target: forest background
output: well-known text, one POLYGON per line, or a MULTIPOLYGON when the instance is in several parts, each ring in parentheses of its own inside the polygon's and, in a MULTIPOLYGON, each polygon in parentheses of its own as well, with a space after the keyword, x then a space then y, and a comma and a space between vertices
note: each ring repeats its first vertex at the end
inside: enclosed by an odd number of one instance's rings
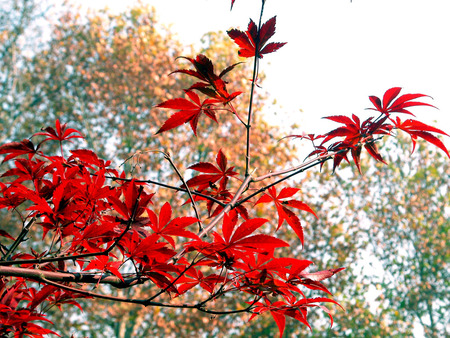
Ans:
MULTIPOLYGON (((172 139, 151 137, 165 118, 147 109, 170 97, 170 92, 182 87, 166 75, 174 68, 174 57, 210 50, 225 63, 234 63, 235 48, 222 33, 211 33, 201 38, 196 30, 226 30, 234 23, 223 17, 224 25, 214 16, 218 1, 198 1, 203 11, 191 11, 185 22, 166 6, 177 6, 177 13, 189 13, 182 8, 188 2, 172 1, 154 1, 155 11, 141 3, 132 9, 115 8, 105 11, 74 7, 69 4, 55 6, 50 2, 18 1, 1 1, 1 77, 0 110, 2 142, 23 138, 58 117, 92 133, 86 137, 89 145, 100 151, 113 153, 119 161, 139 150, 192 142, 182 133, 174 135, 172 139), (157 20, 171 17, 177 23, 169 30, 157 20), (147 130, 142 121, 154 120, 154 130, 147 130), (108 145, 98 141, 109 139, 108 145)), ((348 313, 335 311, 335 324, 331 330, 319 314, 313 336, 354 335, 389 336, 393 335, 444 336, 449 333, 448 310, 448 221, 450 214, 448 185, 450 172, 448 161, 435 149, 422 149, 414 154, 410 165, 404 167, 402 157, 411 149, 402 142, 387 147, 404 149, 390 152, 389 166, 379 166, 367 160, 363 165, 363 177, 351 168, 332 176, 328 168, 321 173, 311 173, 300 179, 300 186, 319 216, 319 220, 307 219, 308 244, 298 254, 327 266, 346 266, 347 270, 330 286, 348 313)), ((293 121, 299 133, 310 130, 320 122, 319 117, 351 112, 367 107, 367 95, 382 93, 391 84, 405 87, 411 92, 424 92, 434 95, 433 104, 440 108, 426 122, 437 119, 437 126, 450 125, 449 83, 450 71, 448 51, 442 41, 450 30, 437 0, 424 5, 412 0, 405 8, 398 3, 361 8, 359 2, 336 5, 324 0, 318 5, 287 12, 300 15, 298 30, 288 27, 289 19, 278 20, 277 35, 289 43, 282 52, 292 61, 277 62, 278 54, 264 70, 270 80, 261 82, 266 93, 258 98, 268 122, 279 121, 268 135, 256 132, 258 139, 280 138, 293 121), (345 6, 345 16, 336 15, 336 6, 345 6), (279 70, 283 64, 290 65, 289 71, 279 70)), ((237 317, 204 317, 194 313, 181 314, 174 311, 135 308, 129 305, 100 303, 96 310, 82 313, 70 308, 63 316, 55 311, 52 320, 65 325, 78 335, 99 336, 143 336, 149 332, 182 336, 197 334, 224 336, 273 335, 278 330, 273 322, 262 321, 248 327, 237 317), (216 327, 218 332, 210 332, 210 326, 216 327)), ((279 142, 274 148, 260 150, 260 160, 288 161, 298 157, 301 150, 279 142)), ((201 142, 193 154, 180 154, 186 164, 201 160, 218 147, 214 142, 201 142)), ((286 335, 304 334, 304 328, 288 324, 286 335)), ((251 13, 246 2, 236 7, 237 13, 251 13)), ((139 169, 144 171, 149 158, 142 156, 139 169)), ((152 175, 164 175, 165 169, 162 163, 152 175)), ((276 10, 280 17, 287 14, 279 3, 276 10)), ((249 20, 238 16, 241 26, 249 20)), ((260 119, 260 130, 268 123, 260 119)), ((248 70, 249 65, 243 65, 242 72, 248 70)))

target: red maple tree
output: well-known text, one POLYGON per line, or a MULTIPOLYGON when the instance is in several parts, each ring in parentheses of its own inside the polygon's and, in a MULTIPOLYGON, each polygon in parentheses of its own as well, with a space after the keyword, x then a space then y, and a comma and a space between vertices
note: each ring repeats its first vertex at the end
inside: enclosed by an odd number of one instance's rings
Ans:
POLYGON ((275 33, 275 16, 262 24, 263 2, 258 26, 251 20, 246 33, 232 28, 227 34, 238 44, 240 57, 253 58, 254 70, 248 113, 236 112, 232 102, 242 92, 229 90, 224 77, 239 64, 235 63, 216 75, 212 61, 202 54, 193 58, 183 57, 195 68, 175 70, 173 74, 187 75, 199 80, 184 91, 187 98, 168 99, 155 107, 176 110, 160 128, 158 133, 166 132, 188 122, 195 136, 202 113, 217 122, 217 112, 239 119, 246 133, 246 168, 241 173, 231 165, 224 152, 219 151, 214 163, 200 162, 187 168, 201 173, 186 181, 168 154, 164 155, 180 178, 180 187, 152 180, 141 180, 112 168, 111 161, 101 160, 93 150, 68 148, 71 139, 83 137, 81 132, 57 121, 54 127, 48 127, 21 142, 10 142, 0 146, 0 153, 10 165, 0 176, 0 207, 19 214, 23 226, 15 234, 0 229, 1 242, 0 249, 0 335, 39 337, 57 332, 41 327, 40 321, 49 321, 41 309, 66 304, 78 306, 77 299, 86 298, 164 307, 196 309, 209 314, 251 313, 250 319, 267 312, 274 318, 282 337, 287 315, 308 326, 308 309, 318 306, 332 316, 323 303, 338 304, 322 282, 345 268, 339 267, 313 272, 307 270, 312 262, 304 259, 279 256, 278 249, 290 245, 276 236, 275 231, 286 223, 292 228, 303 245, 303 230, 297 210, 316 214, 306 203, 292 197, 301 189, 294 187, 280 187, 287 179, 329 160, 333 160, 333 171, 344 161, 349 162, 348 153, 358 168, 363 149, 376 160, 384 162, 376 144, 382 137, 395 136, 397 130, 409 133, 414 147, 418 136, 443 150, 450 159, 449 151, 435 134, 448 135, 441 130, 412 119, 402 120, 397 114, 412 114, 409 109, 415 106, 433 106, 414 100, 426 96, 421 94, 407 94, 399 96, 401 89, 397 87, 387 90, 382 100, 374 96, 369 96, 377 115, 362 121, 356 115, 326 117, 342 126, 322 135, 307 134, 287 136, 311 140, 313 148, 306 161, 296 166, 256 176, 250 169, 252 155, 251 151, 252 101, 259 60, 263 55, 277 51, 285 43, 266 43, 275 33), (139 298, 119 297, 90 291, 89 286, 101 283, 118 288, 132 288, 147 283, 153 283, 160 291, 139 298), (184 194, 195 215, 174 216, 175 207, 169 200, 159 208, 153 205, 156 187, 184 194), (276 229, 269 234, 261 229, 269 222, 269 218, 251 218, 247 210, 262 203, 274 203, 278 217, 276 229), (215 308, 215 299, 234 293, 246 305, 238 309, 215 308), (44 249, 38 252, 25 240, 31 232, 41 233, 44 249), (182 296, 196 289, 204 290, 205 297, 193 303, 182 302, 182 296), (49 154, 45 147, 52 141, 59 145, 59 154, 49 154), (304 294, 305 289, 321 292, 312 299, 304 294))

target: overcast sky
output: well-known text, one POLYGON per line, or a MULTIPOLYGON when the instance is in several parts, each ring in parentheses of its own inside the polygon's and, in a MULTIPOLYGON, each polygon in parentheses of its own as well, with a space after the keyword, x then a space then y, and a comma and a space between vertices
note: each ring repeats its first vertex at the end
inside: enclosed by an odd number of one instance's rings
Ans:
MULTIPOLYGON (((432 96, 434 100, 427 101, 440 109, 420 108, 413 110, 419 120, 436 125, 450 134, 450 26, 448 0, 352 0, 295 0, 267 0, 264 19, 277 15, 277 31, 271 42, 289 42, 276 53, 267 55, 262 61, 261 69, 268 75, 264 87, 282 107, 267 107, 268 114, 278 113, 276 120, 285 124, 301 123, 301 129, 307 132, 325 132, 336 124, 324 124, 320 117, 338 114, 369 113, 363 109, 371 106, 368 95, 382 96, 385 90, 395 86, 404 87, 403 93, 423 93, 432 96)), ((236 0, 234 8, 230 13, 230 0, 141 0, 155 7, 161 23, 169 25, 185 45, 196 44, 204 33, 235 28, 245 29, 250 18, 257 22, 261 0, 236 0)), ((85 6, 103 7, 107 5, 114 11, 126 8, 133 1, 98 0, 94 1, 82 0, 85 6)), ((450 146, 449 137, 445 145, 450 146)))

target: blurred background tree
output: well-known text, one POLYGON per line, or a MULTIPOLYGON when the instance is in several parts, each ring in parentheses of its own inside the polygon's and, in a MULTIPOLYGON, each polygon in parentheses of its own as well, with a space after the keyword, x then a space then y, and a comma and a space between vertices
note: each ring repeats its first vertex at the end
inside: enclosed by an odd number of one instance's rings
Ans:
MULTIPOLYGON (((88 146, 116 159, 117 164, 140 151, 138 172, 142 177, 155 178, 177 184, 178 178, 159 156, 146 150, 166 150, 171 152, 181 171, 194 162, 212 159, 220 147, 230 155, 242 153, 241 130, 236 121, 228 118, 216 136, 198 141, 187 128, 162 136, 153 135, 170 113, 151 108, 164 100, 177 97, 188 84, 182 75, 168 75, 172 70, 188 67, 176 56, 203 53, 216 62, 217 72, 236 61, 236 48, 223 33, 209 33, 204 37, 202 50, 184 49, 169 30, 158 24, 155 10, 142 5, 115 15, 106 10, 88 13, 66 3, 50 15, 41 2, 30 0, 1 1, 0 22, 0 76, 2 83, 0 98, 0 142, 20 139, 59 119, 85 132, 88 146), (41 27, 47 38, 37 39, 37 27, 41 27), (187 144, 195 144, 195 152, 187 152, 187 144)), ((325 167, 322 174, 311 170, 299 185, 303 190, 303 199, 313 205, 319 220, 307 217, 305 247, 297 249, 298 256, 331 267, 348 267, 330 288, 348 312, 333 311, 336 324, 329 330, 322 315, 312 312, 317 324, 312 336, 367 336, 376 337, 411 335, 415 323, 424 328, 425 335, 440 337, 448 335, 448 281, 449 180, 449 163, 433 149, 419 149, 406 167, 401 157, 409 152, 405 142, 390 145, 389 167, 367 161, 363 163, 364 174, 355 180, 351 168, 333 175, 325 167)), ((183 337, 276 336, 278 331, 274 322, 267 317, 256 318, 252 326, 244 326, 246 318, 238 316, 207 317, 191 311, 136 307, 132 305, 97 302, 95 308, 86 305, 83 315, 75 308, 66 308, 65 312, 54 311, 50 319, 67 328, 64 337, 74 332, 76 337, 144 337, 148 336, 183 337)), ((286 142, 276 142, 281 137, 277 128, 269 125, 257 114, 254 132, 254 168, 267 168, 294 161, 296 150, 286 142)), ((228 77, 229 86, 236 90, 248 91, 252 64, 239 65, 228 77)), ((286 336, 311 335, 298 325, 286 325, 286 336)), ((11 214, 1 216, 0 227, 11 228, 19 224, 11 214)), ((211 122, 203 120, 198 132, 212 134, 211 122)), ((245 114, 248 98, 243 94, 236 109, 245 114)), ((113 290, 103 287, 105 292, 129 296, 130 290, 113 290)), ((266 96, 260 93, 257 106, 267 103, 266 96)), ((298 239, 287 232, 286 236, 294 245, 298 239)), ((241 157, 234 165, 242 167, 245 159, 241 157)), ((268 212, 258 207, 254 213, 268 212)), ((233 303, 234 299, 225 299, 221 302, 233 303)), ((152 292, 143 288, 134 292, 152 292)), ((131 170, 132 162, 125 169, 131 170)))

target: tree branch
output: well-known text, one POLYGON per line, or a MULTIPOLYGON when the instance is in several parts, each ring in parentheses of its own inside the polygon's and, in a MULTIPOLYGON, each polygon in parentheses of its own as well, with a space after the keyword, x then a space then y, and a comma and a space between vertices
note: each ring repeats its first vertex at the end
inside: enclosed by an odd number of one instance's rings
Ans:
POLYGON ((143 283, 150 279, 144 276, 142 277, 131 277, 135 275, 128 276, 124 273, 124 282, 118 277, 111 275, 108 276, 90 273, 64 272, 57 272, 40 270, 33 268, 6 267, 0 266, 0 276, 7 276, 27 278, 38 280, 46 279, 47 280, 57 282, 72 282, 90 284, 95 284, 99 283, 104 284, 108 284, 117 288, 126 288, 143 283))

